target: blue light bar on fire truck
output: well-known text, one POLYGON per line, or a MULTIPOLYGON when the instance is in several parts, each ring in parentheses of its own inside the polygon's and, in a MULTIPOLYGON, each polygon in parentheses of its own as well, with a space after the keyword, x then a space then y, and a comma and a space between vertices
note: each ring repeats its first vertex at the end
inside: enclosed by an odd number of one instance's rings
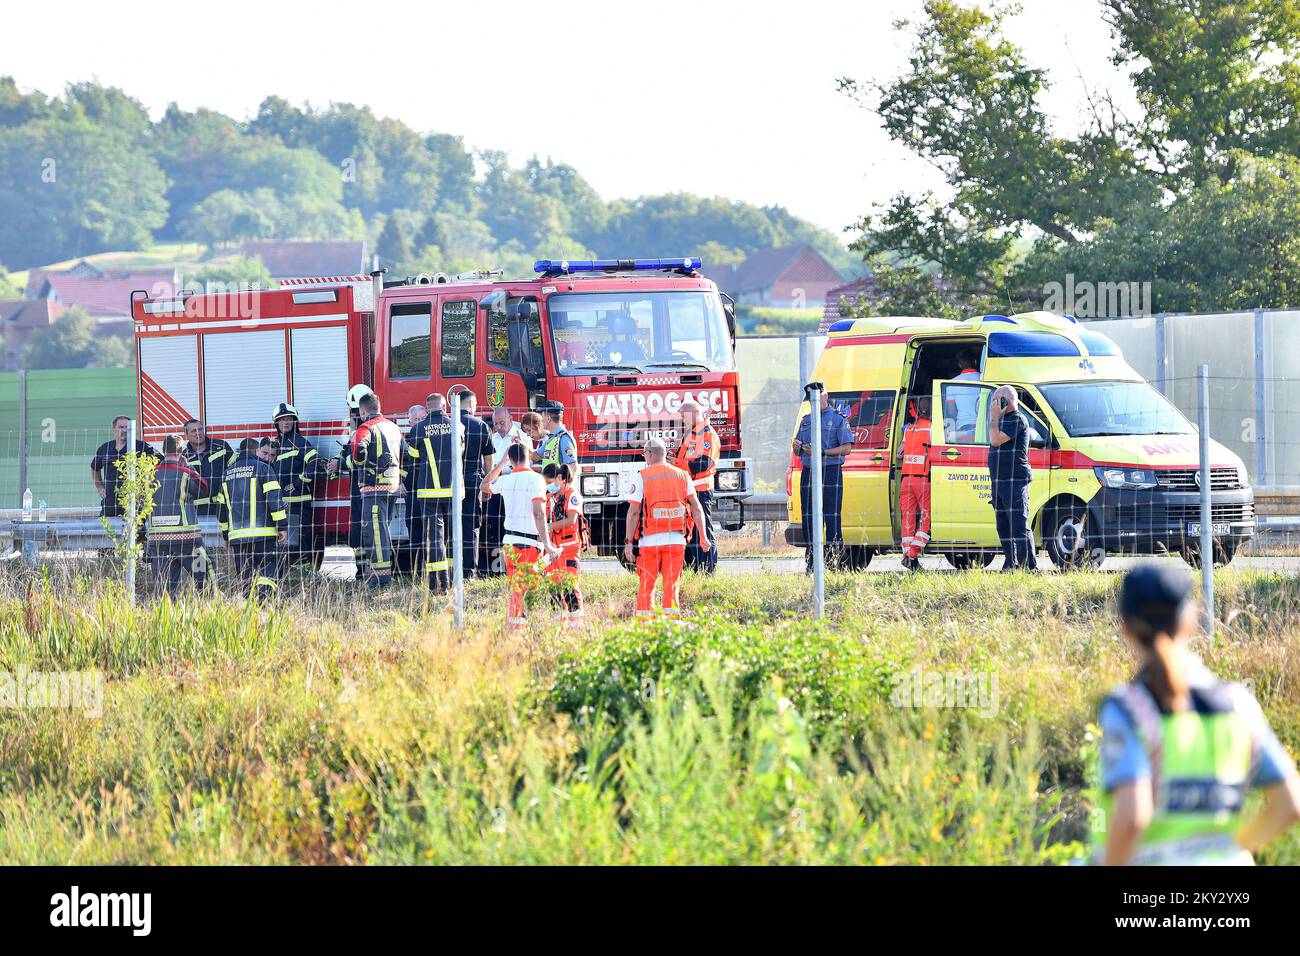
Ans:
POLYGON ((700 257, 678 258, 628 259, 566 260, 539 260, 534 263, 534 272, 552 275, 587 272, 646 271, 657 271, 672 270, 684 272, 695 272, 703 266, 700 257))

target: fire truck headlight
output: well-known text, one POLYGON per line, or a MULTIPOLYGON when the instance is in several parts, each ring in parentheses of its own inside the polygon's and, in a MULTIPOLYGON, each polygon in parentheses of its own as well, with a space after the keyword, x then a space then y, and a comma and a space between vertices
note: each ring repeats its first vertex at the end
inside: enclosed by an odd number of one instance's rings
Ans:
POLYGON ((607 497, 610 493, 610 487, 609 475, 590 475, 581 477, 581 492, 584 497, 607 497))
POLYGON ((743 473, 739 470, 725 470, 717 472, 716 479, 716 484, 717 490, 725 492, 736 492, 741 490, 743 485, 743 473))

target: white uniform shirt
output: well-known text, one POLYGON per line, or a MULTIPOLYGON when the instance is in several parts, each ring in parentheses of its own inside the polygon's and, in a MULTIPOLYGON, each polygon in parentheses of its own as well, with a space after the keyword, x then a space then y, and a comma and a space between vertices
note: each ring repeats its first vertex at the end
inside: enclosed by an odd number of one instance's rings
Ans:
MULTIPOLYGON (((640 547, 651 547, 667 545, 683 545, 687 543, 684 535, 679 532, 662 532, 643 536, 639 541, 640 547)), ((643 483, 640 475, 638 472, 632 480, 628 498, 629 502, 643 503, 643 483)), ((692 485, 690 495, 687 500, 689 505, 690 500, 696 497, 695 491, 692 485)))
POLYGON ((504 506, 504 532, 502 544, 520 547, 542 548, 533 512, 534 502, 540 501, 545 506, 547 493, 545 480, 540 473, 529 468, 524 468, 507 475, 499 476, 490 486, 493 493, 502 495, 504 506))
MULTIPOLYGON (((499 463, 510 445, 518 439, 530 456, 534 448, 533 442, 521 429, 517 422, 512 424, 508 432, 504 437, 493 427, 491 431, 491 438, 494 450, 493 459, 493 466, 499 463)), ((503 470, 502 475, 511 473, 512 468, 508 463, 503 470)))

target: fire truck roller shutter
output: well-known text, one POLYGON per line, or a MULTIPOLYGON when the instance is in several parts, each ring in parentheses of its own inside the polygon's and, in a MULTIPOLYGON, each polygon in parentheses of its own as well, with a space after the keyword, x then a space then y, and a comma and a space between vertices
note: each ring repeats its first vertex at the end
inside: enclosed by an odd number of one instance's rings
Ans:
POLYGON ((198 416, 199 408, 198 344, 196 334, 146 337, 140 339, 141 393, 142 439, 158 443, 169 433, 179 433, 187 419, 198 416))
POLYGON ((279 330, 205 334, 203 338, 205 409, 209 428, 227 426, 247 426, 248 434, 217 432, 235 445, 238 438, 269 434, 271 426, 267 420, 270 410, 287 398, 285 394, 287 382, 284 332, 279 330))
MULTIPOLYGON (((323 328, 293 329, 291 336, 294 404, 303 423, 340 422, 344 416, 340 397, 349 389, 348 372, 347 333, 345 326, 323 328)), ((328 459, 339 451, 340 439, 337 435, 319 435, 314 433, 307 436, 315 445, 319 453, 328 459)))

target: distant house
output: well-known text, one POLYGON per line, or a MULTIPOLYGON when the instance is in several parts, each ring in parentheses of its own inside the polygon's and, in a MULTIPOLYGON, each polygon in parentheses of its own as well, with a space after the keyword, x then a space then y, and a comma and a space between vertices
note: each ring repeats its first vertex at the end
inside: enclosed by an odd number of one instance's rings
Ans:
POLYGON ((21 358, 34 332, 52 325, 62 313, 63 307, 58 303, 49 299, 31 300, 0 300, 0 327, 3 337, 3 351, 2 362, 4 371, 14 371, 21 367, 21 358))
POLYGON ((874 278, 869 275, 828 290, 825 301, 820 331, 825 333, 833 323, 848 316, 841 313, 841 303, 846 307, 858 305, 872 298, 875 285, 874 278))
POLYGON ((823 256, 807 244, 788 246, 754 252, 743 262, 735 266, 705 267, 704 274, 715 281, 721 290, 729 294, 740 304, 785 308, 815 308, 824 306, 828 290, 843 284, 843 278, 823 256))
POLYGON ((75 306, 83 307, 97 323, 100 334, 132 334, 131 305, 131 293, 140 290, 155 296, 175 294, 180 280, 177 270, 173 268, 142 269, 125 271, 104 270, 83 259, 66 270, 31 270, 24 293, 27 300, 51 302, 65 308, 75 306))
POLYGON ((240 255, 260 258, 274 280, 283 278, 363 274, 367 272, 365 243, 360 241, 246 241, 239 248, 240 255))

